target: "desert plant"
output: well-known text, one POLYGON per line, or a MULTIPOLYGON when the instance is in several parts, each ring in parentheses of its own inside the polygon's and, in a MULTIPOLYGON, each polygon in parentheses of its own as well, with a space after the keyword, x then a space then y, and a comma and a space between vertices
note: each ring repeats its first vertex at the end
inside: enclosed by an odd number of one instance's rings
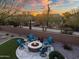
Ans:
POLYGON ((67 44, 64 44, 63 48, 64 46, 64 49, 72 51, 70 50, 73 50, 72 47, 67 44))
POLYGON ((6 33, 5 35, 8 36, 10 34, 6 33))
POLYGON ((72 35, 73 33, 73 32, 72 28, 63 28, 65 29, 61 32, 64 34, 67 34, 72 35))
POLYGON ((11 37, 14 37, 14 35, 11 35, 11 37))

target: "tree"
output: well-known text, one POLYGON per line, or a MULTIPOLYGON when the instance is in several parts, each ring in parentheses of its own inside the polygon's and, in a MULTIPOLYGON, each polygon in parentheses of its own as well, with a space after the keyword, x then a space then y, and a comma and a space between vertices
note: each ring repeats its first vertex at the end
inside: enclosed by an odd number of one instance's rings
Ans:
POLYGON ((47 14, 43 14, 45 13, 41 14, 40 14, 35 17, 36 21, 35 19, 36 23, 39 23, 40 25, 40 27, 41 25, 44 32, 45 30, 47 19, 47 14))
POLYGON ((34 16, 32 16, 28 11, 27 17, 28 15, 27 19, 29 23, 29 28, 31 31, 32 27, 32 21, 34 20, 34 16))
POLYGON ((64 23, 64 27, 68 27, 74 29, 72 30, 77 29, 79 28, 79 9, 73 9, 69 12, 65 12, 64 15, 64 21, 65 19, 64 23))

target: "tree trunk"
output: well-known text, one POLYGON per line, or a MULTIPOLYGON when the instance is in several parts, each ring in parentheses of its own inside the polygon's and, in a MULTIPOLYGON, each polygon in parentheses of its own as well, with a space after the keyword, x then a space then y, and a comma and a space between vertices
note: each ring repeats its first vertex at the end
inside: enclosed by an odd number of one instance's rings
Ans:
POLYGON ((29 27, 30 31, 32 28, 31 23, 31 19, 30 21, 29 27))

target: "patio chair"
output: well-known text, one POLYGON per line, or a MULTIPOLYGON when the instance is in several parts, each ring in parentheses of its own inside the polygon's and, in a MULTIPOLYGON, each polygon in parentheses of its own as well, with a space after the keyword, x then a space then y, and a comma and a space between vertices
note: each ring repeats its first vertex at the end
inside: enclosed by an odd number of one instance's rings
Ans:
POLYGON ((20 45, 20 48, 25 48, 24 45, 25 45, 23 40, 21 39, 17 39, 16 42, 19 47, 20 45))
POLYGON ((26 37, 29 39, 27 40, 31 42, 37 40, 38 38, 38 37, 31 33, 26 37))
POLYGON ((45 40, 44 38, 43 45, 47 45, 45 46, 49 45, 49 43, 46 38, 45 40))
POLYGON ((53 43, 54 42, 52 37, 50 36, 48 36, 47 39, 44 39, 43 44, 46 45, 52 45, 53 43))
POLYGON ((49 36, 48 35, 47 40, 51 46, 54 42, 54 40, 52 36, 49 36))
POLYGON ((40 50, 40 56, 44 57, 47 56, 46 51, 47 53, 48 47, 47 46, 43 46, 40 50))

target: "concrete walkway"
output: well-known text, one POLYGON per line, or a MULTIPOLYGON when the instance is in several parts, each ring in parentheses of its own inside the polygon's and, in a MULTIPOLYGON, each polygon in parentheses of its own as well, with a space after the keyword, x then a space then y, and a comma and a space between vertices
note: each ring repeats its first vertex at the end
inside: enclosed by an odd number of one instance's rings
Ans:
MULTIPOLYGON (((61 33, 61 30, 51 29, 47 29, 48 33, 49 32, 61 33)), ((42 31, 42 28, 40 27, 32 27, 33 30, 37 30, 42 31)), ((79 32, 73 32, 73 35, 79 35, 79 32)), ((29 29, 29 27, 23 26, 23 28, 29 29)))

